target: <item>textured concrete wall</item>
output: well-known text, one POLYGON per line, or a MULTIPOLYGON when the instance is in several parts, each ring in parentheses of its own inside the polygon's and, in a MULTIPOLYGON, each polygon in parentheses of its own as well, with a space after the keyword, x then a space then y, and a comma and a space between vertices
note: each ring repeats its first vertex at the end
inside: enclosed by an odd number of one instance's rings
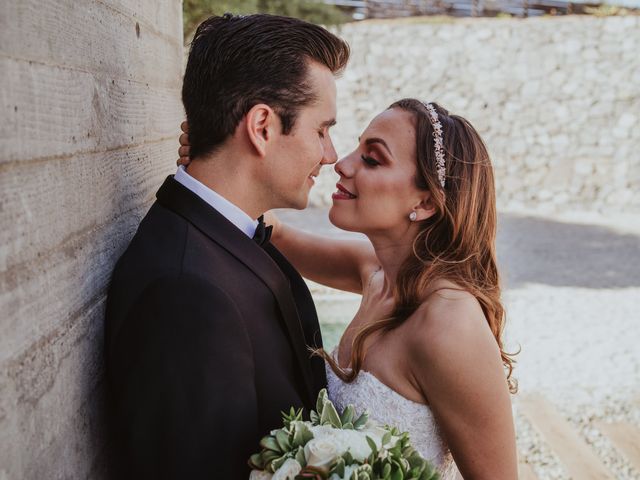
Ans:
POLYGON ((128 242, 164 176, 174 170, 178 124, 183 116, 179 95, 183 54, 180 0, 5 0, 0 19, 0 72, 2 120, 0 134, 0 479, 103 478, 106 466, 103 407, 104 386, 102 353, 105 294, 112 267, 128 242))
MULTIPOLYGON (((399 98, 412 97, 439 102, 453 112, 468 118, 480 132, 488 145, 496 170, 499 205, 504 208, 525 206, 551 210, 569 208, 640 210, 640 17, 616 17, 602 18, 577 16, 528 19, 467 19, 435 24, 403 21, 372 21, 346 25, 340 32, 352 47, 353 57, 343 77, 338 83, 339 123, 333 136, 339 153, 344 155, 355 147, 357 138, 374 115, 399 98)), ((312 204, 327 204, 336 177, 326 170, 313 194, 312 204)))

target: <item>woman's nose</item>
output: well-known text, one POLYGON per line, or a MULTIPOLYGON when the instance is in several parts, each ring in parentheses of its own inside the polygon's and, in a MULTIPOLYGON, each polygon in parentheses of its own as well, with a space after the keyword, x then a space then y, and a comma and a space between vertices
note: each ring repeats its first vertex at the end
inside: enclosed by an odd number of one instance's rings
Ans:
POLYGON ((344 157, 336 162, 334 169, 340 176, 345 177, 352 177, 355 171, 355 165, 353 160, 354 154, 351 154, 345 157, 344 157))

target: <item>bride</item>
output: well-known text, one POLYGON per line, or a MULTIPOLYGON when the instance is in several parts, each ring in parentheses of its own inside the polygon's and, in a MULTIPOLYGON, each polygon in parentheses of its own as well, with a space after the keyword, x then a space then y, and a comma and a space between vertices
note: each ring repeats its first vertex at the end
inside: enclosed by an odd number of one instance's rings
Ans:
POLYGON ((374 119, 360 137, 357 149, 334 165, 340 178, 329 215, 331 222, 340 229, 364 233, 368 240, 337 240, 303 232, 280 222, 274 214, 267 214, 265 221, 273 225, 272 241, 304 276, 323 285, 363 295, 361 305, 334 352, 316 351, 326 359, 329 396, 340 409, 351 403, 359 410, 369 409, 371 418, 409 432, 416 450, 437 466, 443 480, 454 479, 458 468, 464 479, 517 479, 517 467, 514 429, 509 393, 515 391, 515 383, 511 378, 512 360, 502 347, 504 316, 495 254, 496 212, 493 173, 487 150, 477 132, 464 118, 450 114, 437 104, 406 99, 396 102, 374 119))
POLYGON ((272 241, 304 276, 323 285, 363 295, 360 307, 333 353, 317 352, 326 359, 329 395, 340 409, 351 403, 359 409, 369 408, 373 419, 408 430, 417 449, 437 466, 444 480, 456 477, 454 462, 465 479, 517 479, 515 440, 509 392, 516 389, 511 379, 512 361, 502 348, 504 316, 495 256, 496 212, 493 173, 487 150, 474 128, 463 118, 451 114, 436 104, 407 99, 396 102, 374 119, 361 136, 357 148, 334 166, 340 177, 329 215, 330 221, 341 229, 364 233, 369 241, 336 240, 306 233, 279 222, 273 214, 265 221, 274 225, 272 241))

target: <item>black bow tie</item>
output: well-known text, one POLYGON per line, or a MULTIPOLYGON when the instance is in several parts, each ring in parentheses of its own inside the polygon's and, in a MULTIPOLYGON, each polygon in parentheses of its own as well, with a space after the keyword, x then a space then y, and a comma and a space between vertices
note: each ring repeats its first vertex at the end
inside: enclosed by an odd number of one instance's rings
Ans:
POLYGON ((273 226, 266 226, 264 222, 263 215, 258 218, 258 225, 254 234, 253 239, 258 245, 262 246, 266 244, 270 240, 272 232, 273 226))

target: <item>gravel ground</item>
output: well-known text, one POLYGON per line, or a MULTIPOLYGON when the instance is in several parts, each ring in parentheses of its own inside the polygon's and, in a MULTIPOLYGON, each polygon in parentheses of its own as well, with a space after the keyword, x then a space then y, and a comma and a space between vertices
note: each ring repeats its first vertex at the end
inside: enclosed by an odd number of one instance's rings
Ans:
MULTIPOLYGON (((627 214, 566 213, 547 218, 528 212, 501 213, 499 224, 498 254, 505 287, 504 300, 507 310, 506 344, 511 351, 521 348, 514 375, 518 379, 520 391, 514 399, 519 450, 524 461, 530 464, 539 479, 566 480, 570 478, 555 455, 518 409, 518 397, 530 393, 541 393, 575 429, 617 480, 640 480, 640 474, 596 427, 598 421, 620 421, 640 427, 640 216, 627 214)), ((321 320, 326 345, 330 348, 336 344, 346 324, 357 310, 359 297, 311 284, 321 320)), ((309 209, 302 212, 281 211, 280 216, 285 221, 310 231, 335 236, 350 236, 330 226, 324 209, 309 209)))

